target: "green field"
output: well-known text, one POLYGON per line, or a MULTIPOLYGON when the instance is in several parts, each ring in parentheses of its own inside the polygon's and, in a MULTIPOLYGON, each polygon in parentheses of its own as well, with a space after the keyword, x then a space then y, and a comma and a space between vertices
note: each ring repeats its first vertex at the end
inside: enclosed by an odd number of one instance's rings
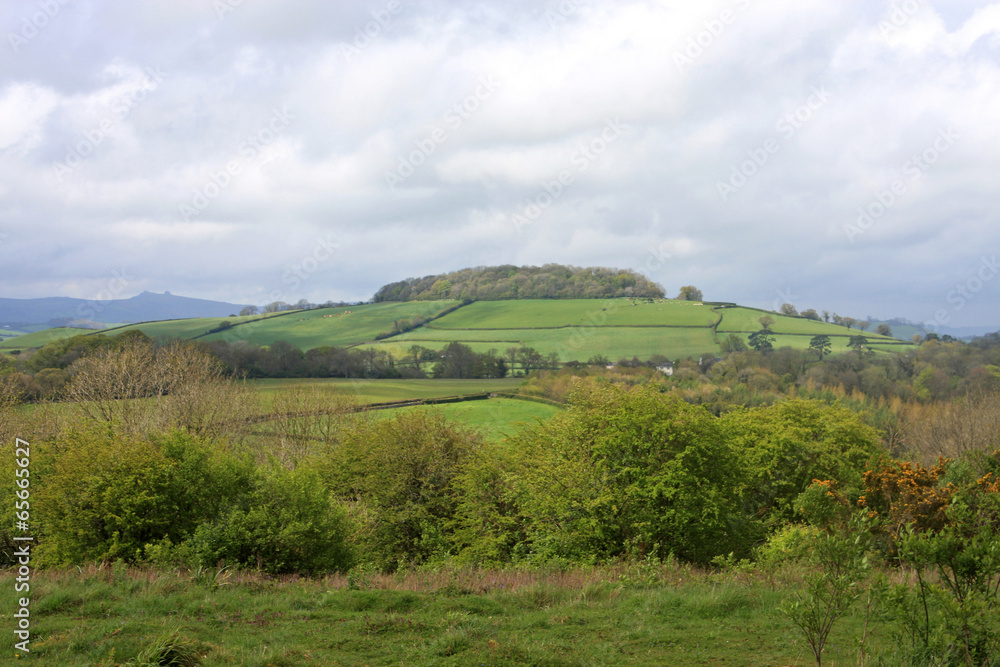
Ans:
POLYGON ((879 336, 871 331, 865 332, 855 329, 849 330, 842 326, 798 317, 792 317, 746 308, 722 308, 723 318, 718 328, 719 335, 725 332, 752 332, 761 329, 759 318, 766 315, 771 317, 774 321, 770 328, 777 334, 803 334, 811 336, 820 335, 841 336, 864 335, 871 340, 880 339, 891 341, 896 339, 879 336))
MULTIPOLYGON (((189 663, 134 661, 167 634, 175 633, 180 645, 192 648, 204 667, 227 665, 254 667, 304 665, 708 665, 815 665, 804 639, 779 608, 802 586, 800 574, 781 572, 769 575, 707 574, 682 566, 612 566, 582 570, 492 570, 426 569, 392 575, 373 575, 362 570, 318 579, 225 573, 216 579, 185 570, 145 570, 88 565, 77 571, 33 571, 31 585, 31 655, 20 661, 52 666, 189 663)), ((862 606, 857 604, 833 628, 823 665, 857 665, 859 637, 868 630, 867 648, 873 664, 893 664, 894 643, 882 625, 865 628, 862 606)), ((15 572, 0 574, 3 609, 16 610, 15 572)))
POLYGON ((296 387, 331 388, 340 390, 356 396, 359 402, 364 404, 466 395, 487 392, 514 391, 523 381, 515 378, 493 379, 408 379, 403 380, 389 379, 333 379, 265 379, 252 381, 260 390, 265 397, 276 392, 296 387))
POLYGON ((28 349, 41 347, 51 342, 75 336, 99 332, 92 329, 85 329, 58 327, 10 338, 0 339, 0 348, 11 349, 28 349))
POLYGON ((107 335, 118 335, 127 331, 138 330, 155 339, 190 339, 203 336, 224 322, 229 322, 234 325, 255 326, 258 321, 262 323, 267 320, 283 314, 274 313, 254 316, 211 318, 198 318, 175 320, 165 320, 153 322, 126 325, 107 331, 107 335))
POLYGON ((411 345, 417 344, 433 349, 441 349, 452 341, 467 343, 474 351, 483 352, 494 349, 501 353, 511 346, 526 345, 545 355, 555 352, 563 363, 571 360, 586 361, 594 355, 603 355, 614 361, 624 357, 630 358, 637 356, 644 359, 656 354, 661 354, 673 359, 716 353, 720 348, 714 343, 710 328, 606 327, 573 329, 546 329, 534 331, 436 331, 421 329, 369 346, 388 351, 398 357, 404 355, 411 345))
POLYGON ((373 340, 377 334, 393 330, 394 321, 411 320, 416 317, 429 318, 458 303, 451 301, 429 302, 389 303, 319 309, 288 314, 275 319, 238 326, 226 331, 205 336, 202 340, 242 340, 263 345, 267 345, 277 340, 284 340, 303 349, 325 346, 345 347, 373 340))
POLYGON ((657 300, 651 303, 643 299, 615 299, 517 300, 472 303, 434 322, 431 326, 436 329, 487 329, 596 326, 710 326, 719 317, 708 307, 696 302, 657 300))
MULTIPOLYGON (((498 439, 512 435, 520 429, 522 424, 533 424, 538 420, 547 420, 561 409, 557 406, 538 402, 507 398, 495 398, 486 400, 478 400, 404 408, 406 410, 426 410, 480 431, 489 439, 498 439)), ((384 411, 389 414, 394 411, 384 411)))

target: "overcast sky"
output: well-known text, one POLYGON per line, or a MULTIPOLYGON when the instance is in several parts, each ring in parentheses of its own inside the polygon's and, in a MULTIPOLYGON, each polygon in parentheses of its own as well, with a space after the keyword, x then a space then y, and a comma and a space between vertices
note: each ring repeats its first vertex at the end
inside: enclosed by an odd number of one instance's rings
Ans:
POLYGON ((0 297, 126 298, 145 290, 245 303, 368 299, 385 282, 479 265, 556 263, 636 269, 664 286, 670 296, 691 283, 709 298, 774 309, 783 302, 859 317, 870 315, 957 326, 1000 324, 1000 2, 925 0, 516 1, 144 0, 3 0, 0 11, 0 297))

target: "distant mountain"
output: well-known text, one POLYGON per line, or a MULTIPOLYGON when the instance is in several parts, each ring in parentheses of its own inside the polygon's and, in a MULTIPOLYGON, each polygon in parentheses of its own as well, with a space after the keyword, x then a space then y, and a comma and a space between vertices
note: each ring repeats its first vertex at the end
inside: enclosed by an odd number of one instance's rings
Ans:
POLYGON ((206 317, 223 317, 240 312, 244 305, 171 295, 170 291, 162 294, 144 292, 132 298, 101 301, 59 297, 28 299, 0 298, 0 326, 10 327, 46 325, 51 326, 87 326, 99 328, 101 324, 206 317))
POLYGON ((485 301, 520 299, 564 298, 665 297, 663 288, 640 274, 629 270, 598 267, 583 268, 556 264, 547 264, 541 267, 504 265, 493 267, 475 267, 449 273, 408 279, 383 286, 374 296, 374 302, 387 302, 454 299, 485 301))

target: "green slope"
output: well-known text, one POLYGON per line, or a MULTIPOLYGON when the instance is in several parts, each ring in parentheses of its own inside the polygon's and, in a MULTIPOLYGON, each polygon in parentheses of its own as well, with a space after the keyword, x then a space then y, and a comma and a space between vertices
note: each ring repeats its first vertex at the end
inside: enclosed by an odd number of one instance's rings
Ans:
POLYGON ((436 316, 446 309, 459 305, 454 301, 388 303, 299 311, 275 318, 234 327, 226 331, 205 336, 201 340, 209 341, 216 340, 238 341, 243 340, 267 346, 277 340, 284 340, 303 349, 325 346, 349 346, 373 340, 381 333, 392 331, 395 322, 420 317, 427 319, 436 316))
POLYGON ((59 327, 33 333, 29 333, 11 338, 6 338, 0 341, 0 349, 28 349, 40 347, 54 341, 81 335, 105 332, 100 330, 59 327))
POLYGON ((519 300, 509 301, 475 302, 430 324, 433 329, 481 329, 610 326, 709 326, 719 317, 708 306, 695 302, 622 298, 616 299, 519 300))

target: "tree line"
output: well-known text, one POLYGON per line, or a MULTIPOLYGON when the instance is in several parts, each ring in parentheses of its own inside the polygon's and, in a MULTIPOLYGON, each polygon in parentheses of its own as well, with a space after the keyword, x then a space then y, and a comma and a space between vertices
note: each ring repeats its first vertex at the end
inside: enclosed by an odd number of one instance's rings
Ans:
POLYGON ((663 288, 640 274, 630 270, 593 267, 584 268, 554 264, 547 264, 541 267, 508 265, 470 268, 448 273, 408 279, 388 284, 377 290, 373 302, 451 299, 462 300, 491 300, 564 298, 665 297, 663 288))

